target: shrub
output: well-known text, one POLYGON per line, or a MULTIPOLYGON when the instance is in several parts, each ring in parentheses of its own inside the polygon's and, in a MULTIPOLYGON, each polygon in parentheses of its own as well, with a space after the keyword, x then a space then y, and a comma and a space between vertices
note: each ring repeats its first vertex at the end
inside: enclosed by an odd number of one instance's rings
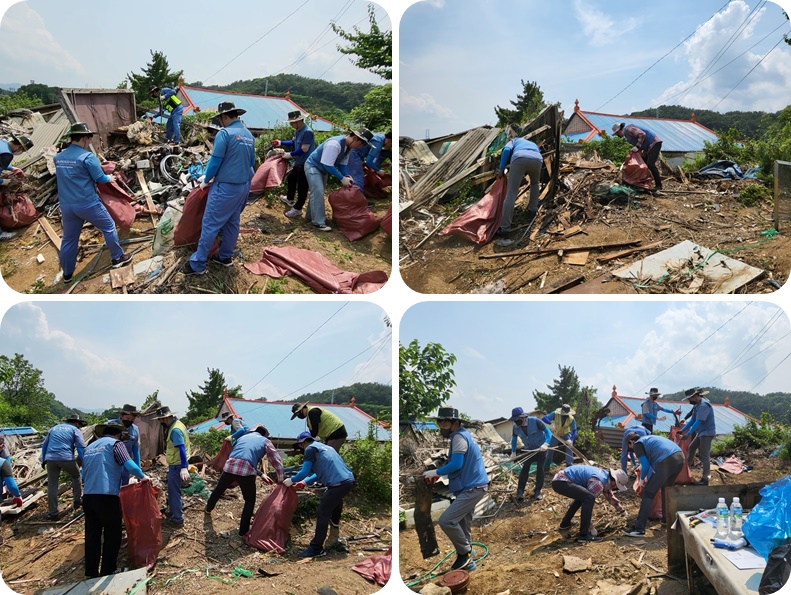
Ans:
POLYGON ((609 135, 598 141, 593 141, 583 144, 582 153, 587 158, 592 157, 595 151, 601 159, 609 160, 616 164, 623 163, 632 147, 628 141, 621 137, 609 135))
POLYGON ((391 500, 392 468, 391 454, 392 450, 390 442, 377 442, 375 438, 375 422, 370 422, 367 436, 352 443, 344 444, 341 454, 345 462, 352 470, 355 476, 356 485, 354 490, 359 495, 364 495, 363 501, 373 505, 390 504, 391 500))
POLYGON ((780 444, 785 444, 789 439, 787 429, 775 421, 771 414, 763 412, 759 423, 751 419, 743 426, 735 426, 732 436, 715 441, 712 447, 712 453, 721 454, 738 450, 752 450, 769 447, 774 447, 780 444))
POLYGON ((203 452, 212 457, 216 456, 219 452, 221 448, 223 440, 230 435, 230 431, 226 430, 216 430, 212 428, 209 432, 190 435, 190 442, 200 448, 203 452))
POLYGON ((736 198, 737 202, 746 207, 751 207, 763 201, 772 201, 772 193, 766 186, 755 184, 746 187, 736 198))

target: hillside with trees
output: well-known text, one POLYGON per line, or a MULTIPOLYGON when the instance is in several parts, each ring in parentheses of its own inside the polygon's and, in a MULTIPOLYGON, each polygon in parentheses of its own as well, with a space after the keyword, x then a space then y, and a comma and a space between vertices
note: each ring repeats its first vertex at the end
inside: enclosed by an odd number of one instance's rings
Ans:
POLYGON ((390 421, 392 416, 392 386, 380 383, 356 383, 351 385, 315 393, 303 394, 295 400, 301 402, 348 404, 354 395, 356 406, 373 417, 385 421, 390 421))
MULTIPOLYGON (((724 404, 727 396, 730 406, 757 420, 761 418, 761 413, 768 412, 776 421, 791 426, 791 393, 781 392, 769 393, 765 395, 744 391, 731 391, 714 387, 701 387, 711 392, 705 398, 716 404, 724 404)), ((663 395, 666 400, 681 400, 684 396, 684 392, 663 395)))
POLYGON ((656 117, 683 120, 690 120, 694 112, 697 122, 720 134, 726 133, 731 128, 738 130, 745 138, 758 139, 765 133, 770 124, 776 121, 780 112, 770 113, 755 111, 744 112, 740 111, 733 111, 722 113, 709 110, 701 110, 675 105, 663 105, 657 108, 642 110, 628 114, 632 116, 656 117))

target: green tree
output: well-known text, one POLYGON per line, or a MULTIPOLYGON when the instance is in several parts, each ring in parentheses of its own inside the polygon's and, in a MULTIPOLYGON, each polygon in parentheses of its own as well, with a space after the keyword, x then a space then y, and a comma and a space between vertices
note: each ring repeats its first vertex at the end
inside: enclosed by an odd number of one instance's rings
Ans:
POLYGON ((15 426, 48 426, 57 421, 56 417, 51 411, 51 405, 55 402, 54 397, 44 386, 43 372, 35 368, 20 354, 15 354, 12 359, 4 355, 0 356, 0 424, 15 426))
POLYGON ((127 83, 135 93, 135 97, 138 104, 148 104, 153 103, 149 97, 149 90, 152 85, 160 87, 166 86, 174 88, 178 85, 178 80, 183 74, 183 70, 175 71, 171 71, 166 57, 162 52, 150 50, 151 60, 147 63, 146 67, 141 70, 141 74, 129 73, 122 84, 127 83))
POLYGON ((428 415, 448 400, 456 383, 452 366, 456 363, 456 356, 445 351, 440 343, 428 343, 423 349, 415 338, 406 346, 399 344, 399 398, 401 419, 414 420, 428 415))
POLYGON ((526 82, 521 79, 521 84, 523 89, 521 94, 517 94, 516 101, 511 100, 510 103, 514 109, 503 108, 498 105, 494 109, 496 115, 498 119, 497 126, 506 126, 510 124, 520 125, 526 123, 537 115, 547 104, 544 99, 543 93, 537 83, 530 81, 526 82))
POLYGON ((335 23, 331 23, 332 30, 342 38, 350 43, 348 47, 337 46, 339 51, 344 54, 358 56, 351 62, 356 66, 362 69, 367 70, 387 80, 392 80, 392 31, 382 32, 378 25, 375 15, 375 8, 373 4, 368 4, 368 16, 370 31, 365 33, 354 27, 354 33, 346 32, 335 23))
POLYGON ((561 376, 555 379, 552 384, 547 386, 550 392, 547 393, 536 390, 533 391, 533 396, 536 401, 538 409, 547 413, 551 412, 565 403, 575 406, 582 394, 579 379, 573 367, 563 366, 557 365, 561 376))
MULTIPOLYGON (((222 402, 224 390, 226 389, 226 382, 223 374, 217 369, 206 369, 209 374, 208 380, 199 387, 199 391, 190 391, 186 393, 189 403, 188 411, 183 421, 189 425, 208 419, 216 414, 222 402)), ((227 389, 230 397, 241 398, 242 394, 241 386, 227 389)))
POLYGON ((40 100, 40 104, 49 104, 58 103, 59 98, 57 91, 59 88, 37 83, 32 83, 27 85, 23 85, 19 87, 18 92, 22 92, 31 97, 36 97, 40 100))
POLYGON ((158 388, 155 391, 147 396, 140 409, 142 411, 146 409, 154 403, 159 402, 158 395, 158 388))
POLYGON ((766 173, 773 173, 774 161, 778 160, 785 161, 791 160, 791 105, 783 109, 777 116, 776 120, 768 126, 766 131, 757 144, 757 151, 761 169, 766 173))
POLYGON ((349 117, 355 123, 363 126, 373 131, 385 131, 392 127, 392 84, 388 84, 374 88, 366 94, 361 104, 351 110, 349 117))
POLYGON ((18 91, 7 95, 0 95, 0 115, 4 115, 16 109, 36 107, 41 105, 41 100, 37 97, 29 95, 22 91, 18 91))

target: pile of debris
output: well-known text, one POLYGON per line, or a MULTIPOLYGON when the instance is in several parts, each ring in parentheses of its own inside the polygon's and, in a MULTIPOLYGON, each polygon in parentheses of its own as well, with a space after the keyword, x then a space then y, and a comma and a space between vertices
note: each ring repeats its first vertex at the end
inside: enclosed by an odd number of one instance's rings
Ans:
POLYGON ((672 168, 659 160, 664 185, 660 195, 623 184, 618 165, 594 155, 584 159, 579 145, 559 145, 562 116, 548 109, 522 130, 475 129, 447 140, 415 141, 401 155, 401 269, 404 280, 414 290, 424 293, 689 293, 773 292, 784 282, 791 267, 791 241, 777 233, 771 200, 746 201, 741 194, 770 195, 755 178, 727 175, 688 176, 681 167, 672 168), (471 205, 464 205, 449 213, 443 203, 463 182, 482 185, 493 180, 498 151, 513 136, 528 138, 540 145, 544 161, 540 207, 536 220, 527 220, 528 181, 521 187, 510 241, 478 245, 440 232, 471 205), (426 157, 445 151, 434 161, 426 157))

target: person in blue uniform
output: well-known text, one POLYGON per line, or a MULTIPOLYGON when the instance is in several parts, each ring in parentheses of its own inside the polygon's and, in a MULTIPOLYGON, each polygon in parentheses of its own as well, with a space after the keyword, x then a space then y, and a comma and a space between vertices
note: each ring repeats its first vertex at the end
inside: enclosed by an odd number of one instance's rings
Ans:
POLYGON ((456 498, 442 514, 438 524, 456 549, 457 557, 452 566, 453 570, 462 569, 471 571, 477 568, 472 556, 471 535, 471 526, 475 508, 479 501, 485 497, 488 490, 489 481, 480 449, 472 435, 462 426, 458 410, 450 407, 440 407, 436 419, 442 437, 449 438, 448 463, 439 469, 423 471, 423 477, 428 482, 433 483, 441 476, 448 476, 449 482, 448 487, 456 498))
POLYGON ((654 133, 648 129, 631 124, 627 125, 623 122, 613 124, 612 131, 614 135, 624 138, 633 146, 631 151, 640 151, 643 159, 652 175, 655 183, 655 192, 662 191, 662 182, 660 174, 656 164, 660 154, 663 141, 654 133))
POLYGON ((524 500, 525 487, 528 480, 531 466, 534 461, 536 465, 536 478, 533 499, 539 500, 543 498, 542 492, 545 476, 545 462, 552 435, 546 424, 539 418, 527 415, 521 407, 512 408, 512 414, 510 419, 513 423, 511 443, 511 460, 516 459, 518 455, 517 451, 518 439, 521 439, 524 449, 533 452, 529 456, 521 461, 522 468, 520 472, 517 485, 516 499, 519 503, 524 500))
POLYGON ((710 401, 703 397, 710 392, 697 388, 687 390, 684 399, 689 401, 693 406, 690 423, 684 427, 680 434, 685 440, 694 434, 695 436, 688 448, 687 457, 688 464, 692 466, 696 451, 702 463, 702 477, 695 485, 708 485, 710 478, 711 445, 716 435, 716 428, 714 411, 710 401))
POLYGON ((658 414, 659 411, 678 415, 682 412, 679 410, 674 411, 659 405, 658 400, 661 394, 657 388, 650 388, 647 399, 643 403, 641 408, 642 420, 642 425, 653 434, 654 425, 659 421, 658 414))
POLYGON ((85 575, 87 579, 114 574, 117 569, 117 559, 122 539, 122 513, 120 499, 121 472, 123 468, 130 474, 140 479, 148 479, 138 465, 130 459, 126 448, 120 439, 125 426, 118 424, 98 424, 94 430, 98 438, 85 449, 83 461, 83 475, 85 486, 85 494, 83 500, 83 508, 85 515, 85 575))
MULTIPOLYGON (((120 421, 128 435, 127 439, 123 441, 130 458, 139 468, 141 463, 139 444, 139 429, 135 421, 139 413, 134 405, 125 404, 121 410, 119 415, 120 421)), ((121 486, 129 484, 130 474, 126 468, 122 468, 121 477, 121 486)))
POLYGON ((628 436, 628 442, 640 461, 641 472, 640 489, 641 502, 638 515, 632 527, 622 531, 626 535, 632 537, 640 537, 645 535, 645 529, 655 496, 661 489, 662 497, 663 511, 666 510, 664 488, 673 485, 684 464, 684 456, 682 451, 674 442, 661 436, 649 435, 642 438, 631 432, 628 436))
POLYGON ((223 471, 216 486, 209 497, 204 512, 211 513, 220 497, 225 493, 231 483, 237 482, 243 495, 244 504, 240 519, 239 535, 243 536, 249 531, 250 521, 253 515, 256 499, 256 475, 265 483, 270 484, 274 482, 257 467, 265 455, 276 471, 278 484, 284 481, 284 469, 281 457, 273 443, 266 437, 268 433, 264 425, 258 424, 252 430, 246 431, 236 440, 232 450, 224 466, 223 471))
POLYGON ((305 122, 305 115, 297 110, 288 113, 287 121, 294 130, 293 138, 284 140, 273 140, 272 145, 276 147, 284 147, 291 150, 283 154, 284 158, 292 161, 292 166, 287 177, 287 191, 285 199, 280 198, 290 209, 284 214, 291 219, 299 216, 307 200, 309 187, 304 167, 309 156, 316 148, 314 132, 305 122))
POLYGON ((320 557, 326 555, 325 542, 330 527, 330 538, 326 546, 328 548, 342 547, 339 541, 339 529, 344 497, 352 490, 355 480, 354 475, 338 453, 331 446, 315 441, 310 432, 303 432, 298 435, 294 448, 303 452, 303 465, 297 474, 284 480, 283 485, 300 489, 317 481, 327 486, 318 508, 314 535, 308 547, 297 555, 301 558, 320 557))
POLYGON ((50 429, 41 447, 41 459, 47 472, 48 519, 53 520, 60 520, 60 515, 58 509, 58 482, 61 472, 67 473, 72 479, 73 509, 77 510, 81 505, 82 488, 78 463, 82 462, 86 445, 80 428, 88 424, 77 415, 72 415, 50 429), (77 458, 75 462, 75 451, 77 458))
POLYGON ((622 445, 620 457, 621 470, 625 472, 627 471, 628 461, 629 456, 631 456, 633 468, 637 468, 637 461, 634 453, 629 444, 628 437, 630 433, 634 433, 639 437, 643 437, 652 433, 642 425, 640 426, 631 426, 625 430, 622 440, 622 445))
POLYGON ((150 118, 159 117, 164 117, 167 119, 166 128, 166 137, 167 141, 178 145, 180 141, 180 126, 184 110, 182 102, 177 96, 177 90, 167 87, 160 88, 153 85, 148 93, 152 97, 159 95, 159 108, 155 110, 150 118))
POLYGON ((71 281, 75 270, 80 233, 85 222, 89 222, 102 232, 112 260, 112 267, 117 268, 132 261, 132 254, 125 254, 120 244, 114 221, 101 201, 96 188, 96 183, 109 183, 113 178, 103 172, 98 159, 88 148, 94 134, 85 123, 79 122, 72 125, 69 132, 70 144, 53 158, 56 169, 57 186, 63 232, 62 242, 59 256, 65 284, 71 281))
MULTIPOLYGON (((23 500, 19 489, 13 476, 11 462, 7 457, 0 456, 0 480, 10 494, 13 498, 13 503, 18 507, 23 507, 23 500)), ((0 545, 2 545, 4 540, 2 534, 0 534, 0 545)))
POLYGON ((385 133, 374 133, 369 143, 359 148, 354 149, 351 153, 348 164, 348 174, 352 177, 354 185, 364 192, 365 169, 363 165, 381 175, 387 172, 381 169, 384 161, 392 158, 392 131, 389 130, 385 133))
POLYGON ((348 187, 354 184, 352 177, 348 174, 347 167, 351 152, 355 149, 363 146, 369 142, 374 134, 365 128, 343 135, 334 136, 326 140, 311 153, 305 164, 305 172, 309 186, 309 210, 307 218, 318 231, 332 231, 326 223, 326 210, 324 193, 329 174, 338 179, 343 187, 348 187))
POLYGON ((206 206, 202 221, 201 233, 197 248, 182 268, 184 275, 203 275, 206 270, 208 255, 218 233, 222 234, 218 255, 212 257, 211 262, 224 267, 232 267, 234 253, 239 232, 241 213, 247 201, 255 164, 255 139, 239 118, 247 110, 236 108, 234 102, 219 103, 217 118, 223 128, 216 134, 211 155, 204 174, 201 178, 200 188, 209 187, 206 206))
POLYGON ((168 509, 166 513, 166 523, 171 526, 180 527, 184 524, 181 489, 183 482, 189 481, 188 460, 191 454, 190 439, 186 427, 167 406, 159 408, 156 412, 154 419, 159 420, 165 431, 165 455, 168 466, 167 485, 167 499, 168 509))
POLYGON ((502 151, 499 167, 496 171, 496 177, 501 178, 508 167, 508 177, 506 195, 503 205, 503 210, 498 230, 496 236, 507 241, 514 214, 515 204, 523 179, 527 175, 530 181, 530 196, 528 204, 527 216, 529 221, 533 220, 537 213, 540 194, 540 177, 543 160, 540 149, 534 142, 520 138, 514 138, 507 143, 502 151))
POLYGON ((246 432, 249 429, 244 422, 242 418, 234 417, 232 413, 226 410, 221 416, 222 421, 226 426, 230 426, 231 433, 234 433, 238 431, 243 428, 246 432))
MULTIPOLYGON (((16 177, 25 177, 25 172, 20 168, 12 166, 11 163, 15 156, 19 155, 33 147, 33 141, 26 135, 15 135, 9 140, 0 139, 0 172, 7 172, 16 177)), ((0 178, 0 186, 9 184, 8 178, 0 178)))

